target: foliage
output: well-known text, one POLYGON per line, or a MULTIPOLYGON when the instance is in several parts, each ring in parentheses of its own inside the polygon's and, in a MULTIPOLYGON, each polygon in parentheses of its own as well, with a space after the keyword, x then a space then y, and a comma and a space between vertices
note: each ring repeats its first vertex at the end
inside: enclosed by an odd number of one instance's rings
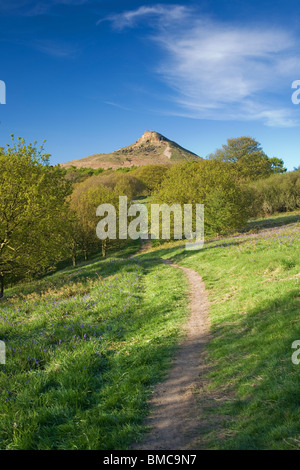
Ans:
POLYGON ((113 191, 120 196, 127 196, 130 201, 136 196, 142 193, 145 189, 144 184, 137 178, 133 175, 128 173, 118 172, 112 172, 112 173, 95 176, 89 179, 89 185, 102 185, 106 187, 111 191, 113 191))
POLYGON ((64 167, 63 171, 65 172, 65 179, 73 183, 79 183, 92 176, 98 175, 106 171, 101 168, 96 169, 81 167, 77 167, 73 165, 65 169, 64 167))
POLYGON ((252 201, 253 212, 257 215, 270 215, 277 212, 283 212, 295 210, 300 207, 300 170, 295 170, 297 171, 290 172, 280 175, 274 175, 266 179, 253 182, 248 186, 252 194, 253 203, 252 201))
POLYGON ((147 190, 150 194, 155 190, 156 190, 161 186, 169 168, 169 166, 163 165, 146 165, 140 167, 134 172, 134 176, 136 176, 145 186, 147 190))
POLYGON ((260 144, 253 138, 244 136, 239 138, 227 139, 227 145, 223 145, 221 149, 217 149, 215 153, 208 156, 208 158, 226 162, 234 163, 236 166, 237 173, 241 179, 254 180, 261 178, 265 178, 275 173, 284 173, 285 171, 283 160, 275 157, 270 158, 264 153, 260 144))
POLYGON ((77 167, 73 165, 67 168, 62 168, 63 173, 64 172, 66 180, 69 181, 74 184, 76 183, 80 183, 90 177, 99 175, 104 172, 103 168, 97 168, 95 171, 93 168, 77 167))
POLYGON ((171 205, 175 203, 183 204, 204 204, 205 214, 205 228, 206 234, 219 234, 228 232, 244 225, 249 215, 248 207, 249 201, 248 193, 242 188, 237 180, 232 164, 226 164, 225 162, 214 160, 205 160, 198 162, 192 162, 176 165, 170 168, 162 185, 158 191, 154 193, 152 202, 160 203, 165 203, 171 205))
POLYGON ((88 259, 88 255, 96 251, 101 245, 103 256, 105 256, 108 244, 113 242, 108 240, 100 241, 97 237, 96 232, 96 228, 98 220, 96 216, 96 210, 99 205, 108 203, 113 204, 117 209, 118 205, 118 197, 116 192, 111 190, 105 186, 96 178, 90 178, 76 185, 70 198, 69 231, 70 236, 69 240, 74 266, 76 263, 76 257, 78 250, 82 251, 86 260, 88 259))
POLYGON ((7 276, 11 279, 25 276, 29 274, 42 272, 62 257, 64 253, 64 242, 65 232, 64 221, 66 209, 65 200, 72 189, 66 181, 60 168, 50 166, 48 162, 49 155, 43 153, 43 145, 38 150, 36 143, 27 145, 20 137, 16 143, 12 135, 12 144, 0 149, 0 278, 7 276))

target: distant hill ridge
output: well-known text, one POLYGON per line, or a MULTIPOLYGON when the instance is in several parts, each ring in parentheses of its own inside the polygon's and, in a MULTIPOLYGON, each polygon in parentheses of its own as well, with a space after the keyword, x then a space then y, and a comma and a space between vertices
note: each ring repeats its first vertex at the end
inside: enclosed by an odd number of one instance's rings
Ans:
POLYGON ((90 168, 94 169, 101 168, 106 169, 111 168, 113 169, 152 164, 170 164, 182 161, 198 161, 200 157, 160 134, 154 131, 145 131, 145 133, 133 144, 110 153, 101 153, 92 155, 61 164, 61 166, 67 168, 71 166, 90 168))

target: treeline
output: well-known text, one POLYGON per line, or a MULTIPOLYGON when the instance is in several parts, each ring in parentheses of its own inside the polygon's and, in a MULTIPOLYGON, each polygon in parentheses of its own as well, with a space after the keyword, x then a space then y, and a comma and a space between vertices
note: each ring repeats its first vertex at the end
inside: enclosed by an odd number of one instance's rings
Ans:
POLYGON ((277 175, 273 175, 266 179, 263 179, 253 182, 249 185, 249 189, 252 195, 252 207, 251 209, 254 216, 259 215, 264 216, 273 214, 277 212, 281 212, 292 211, 300 208, 300 167, 296 170, 283 174, 277 175))
POLYGON ((21 138, 4 148, 0 148, 0 297, 3 296, 4 282, 12 282, 34 275, 39 275, 54 268, 60 260, 70 259, 75 266, 79 257, 88 259, 91 254, 100 251, 105 257, 108 251, 120 250, 128 244, 128 240, 98 240, 95 229, 100 218, 95 215, 98 205, 110 203, 114 206, 118 217, 119 196, 127 196, 128 205, 134 200, 143 196, 150 202, 161 204, 205 204, 205 235, 225 234, 244 227, 250 217, 297 209, 300 205, 300 170, 287 173, 281 159, 267 157, 258 142, 248 136, 237 139, 229 139, 223 147, 199 162, 186 162, 170 165, 151 165, 114 171, 110 170, 78 168, 62 169, 59 165, 54 167, 49 164, 49 155, 45 154, 42 146, 28 145, 21 138))
MULTIPOLYGON (((96 176, 104 173, 107 175, 113 173, 112 167, 105 170, 101 168, 94 169, 85 167, 77 167, 73 165, 64 170, 66 179, 73 183, 79 183, 92 176, 96 176)), ((122 173, 126 173, 132 171, 139 167, 131 166, 133 167, 121 168, 113 171, 122 173)))
MULTIPOLYGON (((107 239, 103 240, 99 240, 96 235, 96 228, 99 217, 96 216, 96 210, 99 205, 104 204, 111 204, 116 208, 117 218, 119 217, 118 210, 119 200, 119 196, 127 196, 127 210, 132 200, 138 197, 147 196, 160 187, 164 178, 168 171, 168 167, 161 165, 147 165, 146 167, 134 168, 129 171, 115 171, 107 170, 99 173, 93 172, 92 176, 87 177, 82 182, 78 182, 76 177, 72 184, 72 192, 67 201, 69 212, 68 222, 69 226, 69 244, 72 256, 73 265, 76 264, 77 257, 83 254, 85 261, 93 252, 101 250, 104 257, 106 256, 108 250, 118 250, 125 246, 128 242, 125 240, 120 240, 118 234, 116 240, 107 239)), ((69 171, 65 171, 65 177, 70 182, 69 171)), ((72 169, 73 177, 76 170, 72 169)), ((82 173, 81 168, 78 173, 82 173)))

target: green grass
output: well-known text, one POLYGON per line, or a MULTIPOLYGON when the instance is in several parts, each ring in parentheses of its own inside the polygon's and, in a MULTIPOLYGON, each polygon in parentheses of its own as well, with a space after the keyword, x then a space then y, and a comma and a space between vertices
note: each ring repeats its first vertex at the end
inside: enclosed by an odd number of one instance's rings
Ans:
POLYGON ((207 423, 199 436, 199 448, 220 449, 300 449, 300 366, 292 363, 292 343, 300 338, 300 297, 299 293, 300 271, 300 233, 299 212, 250 222, 247 233, 207 242, 202 250, 195 252, 184 251, 181 242, 172 242, 129 260, 116 258, 105 261, 94 260, 77 268, 68 268, 35 282, 17 286, 7 291, 8 299, 0 304, 0 339, 5 341, 7 348, 7 363, 0 374, 0 449, 127 449, 145 433, 144 419, 148 412, 147 401, 156 382, 163 380, 181 335, 180 328, 186 317, 187 309, 186 297, 187 285, 183 272, 157 262, 158 257, 169 258, 200 273, 205 282, 211 304, 212 336, 206 355, 206 373, 203 388, 197 396, 202 422, 207 423))
POLYGON ((279 228, 274 227, 274 218, 270 221, 258 221, 261 226, 273 226, 271 229, 207 243, 200 252, 188 252, 179 247, 160 250, 160 255, 172 258, 184 266, 192 268, 201 274, 208 290, 211 304, 212 338, 208 348, 207 365, 209 384, 199 397, 199 406, 208 424, 207 428, 199 438, 199 447, 222 449, 300 449, 300 367, 292 363, 291 357, 294 350, 290 348, 294 340, 300 340, 300 296, 299 292, 300 274, 300 222, 290 223, 291 215, 280 215, 279 228))
POLYGON ((8 298, 0 304, 0 337, 6 344, 6 365, 1 366, 0 381, 0 449, 125 449, 142 436, 145 429, 143 422, 148 412, 147 401, 156 382, 164 378, 180 336, 180 327, 186 316, 185 297, 187 286, 181 271, 156 263, 141 262, 137 259, 126 260, 112 259, 105 261, 94 261, 79 268, 66 269, 44 279, 7 290, 8 298))

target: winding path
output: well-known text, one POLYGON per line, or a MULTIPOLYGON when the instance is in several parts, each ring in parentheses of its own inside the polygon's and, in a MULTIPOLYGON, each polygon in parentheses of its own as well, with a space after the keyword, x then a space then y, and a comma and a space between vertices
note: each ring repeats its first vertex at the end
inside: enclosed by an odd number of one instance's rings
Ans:
POLYGON ((182 267, 163 260, 163 262, 184 271, 188 279, 190 290, 190 315, 185 326, 185 337, 178 349, 167 379, 156 386, 150 403, 151 411, 146 423, 151 429, 142 442, 135 445, 133 449, 148 450, 182 450, 193 449, 199 437, 200 430, 203 426, 199 409, 196 398, 196 390, 201 388, 201 370, 203 366, 203 359, 202 354, 205 346, 209 340, 210 322, 208 314, 209 305, 204 284, 200 275, 192 269, 182 267))

